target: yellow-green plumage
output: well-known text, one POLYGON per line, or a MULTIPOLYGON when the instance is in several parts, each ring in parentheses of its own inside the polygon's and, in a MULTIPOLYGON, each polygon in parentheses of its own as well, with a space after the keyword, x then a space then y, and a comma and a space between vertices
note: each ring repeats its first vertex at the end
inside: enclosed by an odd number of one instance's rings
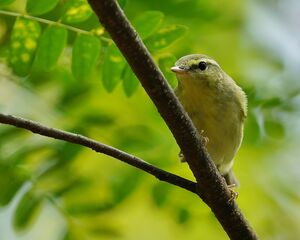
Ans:
POLYGON ((228 184, 238 183, 233 175, 231 170, 233 163, 234 157, 240 146, 243 136, 243 125, 247 110, 247 99, 245 94, 241 88, 227 75, 213 59, 207 56, 198 54, 194 54, 183 57, 177 61, 175 65, 172 69, 176 74, 178 79, 178 86, 175 92, 196 127, 208 140, 206 147, 212 159, 218 168, 220 172, 225 178, 228 184))

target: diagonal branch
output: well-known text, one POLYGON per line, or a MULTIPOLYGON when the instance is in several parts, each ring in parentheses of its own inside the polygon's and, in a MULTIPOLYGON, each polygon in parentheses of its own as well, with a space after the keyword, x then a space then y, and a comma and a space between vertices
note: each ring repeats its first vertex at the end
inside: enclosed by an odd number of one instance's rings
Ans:
POLYGON ((64 131, 58 129, 52 128, 47 127, 33 121, 10 115, 0 113, 0 123, 5 124, 12 125, 19 128, 26 129, 34 133, 44 136, 65 141, 87 147, 99 153, 102 153, 112 157, 126 163, 144 171, 154 176, 160 180, 175 185, 192 192, 196 194, 196 184, 191 181, 171 173, 158 168, 155 166, 150 164, 137 157, 127 153, 84 136, 64 131))
POLYGON ((93 9, 97 15, 101 23, 109 33, 114 41, 121 51, 155 105, 164 120, 168 126, 181 149, 197 181, 197 193, 206 203, 210 207, 228 235, 232 239, 257 239, 256 235, 246 220, 236 204, 231 199, 230 192, 224 180, 218 172, 210 157, 202 144, 201 137, 180 104, 158 68, 155 64, 144 44, 120 8, 115 0, 88 0, 93 9))

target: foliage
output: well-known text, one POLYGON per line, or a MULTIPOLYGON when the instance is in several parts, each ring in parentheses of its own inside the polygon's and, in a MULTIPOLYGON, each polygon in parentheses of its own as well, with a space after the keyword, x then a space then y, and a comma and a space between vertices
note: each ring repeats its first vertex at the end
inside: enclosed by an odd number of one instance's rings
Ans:
POLYGON ((40 39, 38 49, 36 53, 36 61, 39 66, 39 68, 43 70, 44 71, 54 68, 66 45, 67 39, 67 31, 65 28, 54 26, 48 26, 44 31, 40 39))
MULTIPOLYGON (((104 87, 108 92, 112 91, 120 81, 123 81, 123 87, 127 96, 131 96, 136 90, 139 83, 132 71, 126 64, 121 54, 100 25, 96 22, 94 14, 85 0, 72 0, 60 6, 58 0, 45 0, 41 1, 37 4, 33 1, 26 1, 26 10, 29 15, 17 18, 12 30, 10 41, 11 48, 9 53, 9 58, 13 72, 20 76, 27 76, 37 71, 42 71, 46 72, 50 69, 55 67, 62 53, 66 47, 67 30, 77 33, 75 39, 72 44, 72 59, 71 68, 74 78, 80 81, 88 78, 100 61, 103 63, 102 78, 104 87), (34 18, 30 15, 42 15, 48 13, 55 7, 61 9, 61 16, 56 16, 57 20, 47 21, 42 36, 40 33, 40 27, 41 23, 45 23, 42 18, 34 18), (80 28, 75 28, 65 24, 76 24, 87 22, 89 19, 93 19, 94 28, 87 30, 80 28), (35 66, 32 66, 34 57, 36 62, 35 66), (61 25, 60 21, 66 23, 61 25)), ((148 11, 133 19, 133 24, 153 54, 171 44, 185 34, 187 28, 179 25, 171 25, 167 27, 161 27, 164 16, 162 12, 154 11, 148 11)), ((11 2, 5 2, 5 4, 11 4, 11 2)), ((97 74, 101 75, 101 71, 97 74)))
MULTIPOLYGON (((0 16, 0 109, 38 120, 49 125, 83 134, 137 155, 154 164, 188 178, 193 178, 186 165, 177 163, 178 149, 174 140, 146 95, 128 64, 101 25, 85 0, 60 1, 56 0, 25 1, 0 0, 1 11, 0 16)), ((237 1, 181 1, 170 0, 138 1, 119 1, 172 87, 176 87, 176 79, 170 69, 178 57, 188 53, 201 52, 214 56, 222 66, 247 92, 249 103, 249 111, 245 129, 245 137, 235 165, 235 171, 241 182, 239 202, 263 239, 275 239, 279 235, 288 240, 299 234, 298 223, 300 213, 296 211, 300 193, 291 187, 299 178, 297 174, 298 167, 293 160, 293 155, 278 153, 281 146, 291 149, 297 140, 290 141, 297 132, 293 120, 299 111, 299 85, 289 74, 281 78, 280 87, 273 89, 275 78, 284 70, 284 61, 269 52, 249 37, 243 22, 248 21, 241 2, 237 1), (288 164, 283 164, 275 154, 286 160, 288 164), (282 174, 294 168, 295 174, 282 174)), ((0 220, 7 217, 1 210, 10 209, 9 215, 17 233, 33 232, 46 240, 44 232, 51 223, 58 226, 57 219, 63 219, 55 239, 142 239, 151 234, 151 238, 178 239, 208 239, 222 239, 226 237, 212 215, 192 194, 160 182, 104 156, 95 154, 78 146, 42 138, 11 127, 0 126, 0 220), (51 207, 51 214, 44 213, 51 207), (53 212, 58 212, 59 216, 54 217, 53 212)))

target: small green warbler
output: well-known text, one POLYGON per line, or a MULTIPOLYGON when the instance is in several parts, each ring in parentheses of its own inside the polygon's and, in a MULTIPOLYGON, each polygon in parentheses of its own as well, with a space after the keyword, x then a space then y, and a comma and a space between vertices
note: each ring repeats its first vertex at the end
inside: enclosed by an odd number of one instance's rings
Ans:
MULTIPOLYGON (((237 186, 238 182, 233 173, 232 169, 234 158, 241 144, 243 136, 243 126, 247 113, 247 99, 243 90, 237 85, 233 79, 224 72, 216 61, 210 57, 200 54, 195 54, 181 57, 171 69, 175 73, 178 80, 178 87, 174 91, 197 129, 204 137, 205 141, 205 145, 211 157, 221 174, 225 179, 228 185, 233 185, 237 186)), ((181 160, 184 161, 184 156, 181 160)))

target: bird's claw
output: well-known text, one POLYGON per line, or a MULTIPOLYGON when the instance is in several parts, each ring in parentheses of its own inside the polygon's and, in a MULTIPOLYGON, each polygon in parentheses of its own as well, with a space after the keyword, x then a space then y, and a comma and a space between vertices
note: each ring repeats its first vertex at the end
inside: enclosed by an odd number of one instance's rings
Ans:
POLYGON ((209 142, 209 138, 205 136, 203 136, 204 130, 201 130, 200 133, 202 137, 202 141, 204 146, 207 146, 208 142, 209 142))
POLYGON ((180 160, 180 162, 186 162, 185 156, 183 154, 181 150, 178 155, 180 160))
POLYGON ((230 192, 231 197, 230 198, 228 202, 231 202, 237 199, 238 197, 238 192, 237 192, 232 188, 236 187, 236 184, 231 184, 226 186, 228 187, 228 188, 230 192))

